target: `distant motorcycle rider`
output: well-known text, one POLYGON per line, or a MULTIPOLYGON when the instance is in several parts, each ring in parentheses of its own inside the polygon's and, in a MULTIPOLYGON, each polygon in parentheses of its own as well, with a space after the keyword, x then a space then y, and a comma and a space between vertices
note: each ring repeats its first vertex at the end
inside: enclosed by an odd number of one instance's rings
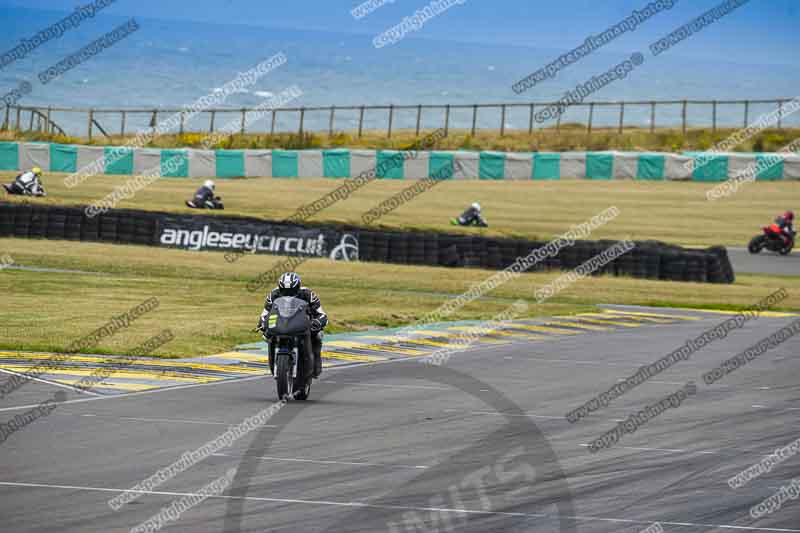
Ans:
POLYGON ((3 184, 3 186, 9 194, 31 196, 47 196, 41 182, 42 170, 38 167, 34 167, 29 171, 19 174, 13 183, 9 185, 3 184))
POLYGON ((789 210, 782 215, 776 218, 775 222, 781 230, 781 235, 784 241, 787 246, 794 241, 795 235, 795 231, 793 227, 794 214, 793 211, 789 210))
POLYGON ((452 225, 469 226, 473 225, 481 227, 488 227, 488 223, 486 221, 481 215, 481 207, 479 203, 475 202, 457 218, 450 220, 452 225))
POLYGON ((206 180, 203 186, 196 191, 192 200, 186 201, 188 207, 200 209, 225 209, 219 197, 215 196, 215 183, 211 180, 206 180))
POLYGON ((300 298, 308 303, 311 314, 311 340, 314 359, 314 377, 318 378, 322 371, 321 351, 323 334, 323 330, 328 322, 327 314, 323 311, 319 297, 310 289, 301 285, 300 276, 294 272, 288 272, 281 275, 278 281, 277 287, 267 294, 258 327, 264 335, 266 331, 266 321, 274 300, 281 297, 290 296, 300 298))

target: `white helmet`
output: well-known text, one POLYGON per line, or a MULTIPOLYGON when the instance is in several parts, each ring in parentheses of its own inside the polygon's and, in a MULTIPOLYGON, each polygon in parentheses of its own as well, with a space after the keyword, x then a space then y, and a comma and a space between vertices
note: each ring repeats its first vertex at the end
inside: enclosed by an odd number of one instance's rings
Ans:
POLYGON ((471 207, 476 210, 479 211, 481 210, 481 207, 479 203, 476 202, 471 204, 471 207))
POLYGON ((204 182, 204 186, 211 189, 212 191, 215 189, 215 185, 213 181, 211 180, 207 180, 204 182))

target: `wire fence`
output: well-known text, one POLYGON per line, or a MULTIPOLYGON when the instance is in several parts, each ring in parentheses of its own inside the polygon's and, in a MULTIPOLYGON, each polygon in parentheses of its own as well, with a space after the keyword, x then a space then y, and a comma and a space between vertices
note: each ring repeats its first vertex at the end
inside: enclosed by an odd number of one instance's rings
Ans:
MULTIPOLYGON (((112 109, 106 108, 71 108, 47 106, 6 106, 1 129, 55 134, 85 136, 90 140, 96 137, 126 136, 155 127, 168 117, 177 116, 176 127, 168 133, 182 134, 192 132, 208 133, 221 132, 232 134, 261 134, 326 132, 330 135, 341 132, 352 132, 360 138, 367 131, 384 135, 389 138, 399 130, 420 132, 431 128, 456 129, 474 134, 484 131, 499 132, 499 136, 542 129, 559 131, 565 126, 585 128, 586 133, 616 131, 620 133, 626 128, 634 127, 655 132, 657 128, 681 129, 684 134, 690 128, 716 128, 746 127, 763 114, 777 111, 793 99, 719 100, 596 101, 571 105, 555 118, 545 122, 538 122, 537 112, 559 103, 553 102, 423 105, 319 106, 274 109, 258 120, 248 121, 248 114, 264 112, 254 108, 220 108, 191 113, 185 109, 149 108, 112 109)), ((774 128, 800 127, 800 116, 783 116, 776 112, 774 128)))

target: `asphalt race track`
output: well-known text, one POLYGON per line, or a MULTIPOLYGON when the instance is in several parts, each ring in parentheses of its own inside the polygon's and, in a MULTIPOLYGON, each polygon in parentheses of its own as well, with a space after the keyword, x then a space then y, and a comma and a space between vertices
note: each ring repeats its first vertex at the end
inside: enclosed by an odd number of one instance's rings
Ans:
MULTIPOLYGON (((180 498, 195 494, 231 469, 237 469, 231 485, 163 525, 165 531, 218 532, 532 531, 536 532, 639 533, 658 521, 666 532, 800 532, 800 501, 788 499, 777 511, 755 520, 748 510, 800 476, 800 457, 790 458, 736 490, 726 480, 797 438, 800 409, 800 338, 793 337, 709 386, 700 375, 797 318, 764 316, 733 331, 579 421, 570 424, 563 415, 730 316, 708 313, 701 320, 664 323, 559 337, 547 343, 519 341, 476 348, 453 356, 443 367, 427 365, 414 358, 328 369, 312 390, 312 400, 281 406, 265 424, 113 511, 108 501, 254 414, 276 404, 273 380, 259 377, 105 397, 81 397, 69 390, 67 403, 9 436, 0 446, 0 532, 128 532, 180 498), (698 392, 607 448, 591 454, 586 446, 628 415, 677 391, 692 380, 698 392)), ((61 389, 36 381, 0 400, 0 421, 5 422, 61 389)))
POLYGON ((764 251, 758 254, 750 254, 746 248, 728 248, 728 254, 735 273, 750 273, 776 275, 800 275, 800 251, 796 251, 786 256, 782 256, 774 252, 764 251))

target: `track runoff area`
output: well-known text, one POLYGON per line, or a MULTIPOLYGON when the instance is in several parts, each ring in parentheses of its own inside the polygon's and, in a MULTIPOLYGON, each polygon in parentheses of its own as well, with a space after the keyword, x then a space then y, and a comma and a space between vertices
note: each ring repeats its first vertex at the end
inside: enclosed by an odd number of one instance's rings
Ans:
POLYGON ((276 403, 274 382, 262 374, 91 397, 48 379, 33 380, 3 398, 0 407, 3 422, 18 421, 16 430, 4 433, 0 458, 0 514, 3 532, 161 531, 224 532, 302 531, 306 532, 505 531, 568 532, 799 532, 797 417, 800 413, 798 315, 769 312, 745 318, 734 313, 605 306, 593 316, 516 323, 440 364, 426 364, 424 355, 395 353, 377 360, 328 367, 306 402, 276 403))

